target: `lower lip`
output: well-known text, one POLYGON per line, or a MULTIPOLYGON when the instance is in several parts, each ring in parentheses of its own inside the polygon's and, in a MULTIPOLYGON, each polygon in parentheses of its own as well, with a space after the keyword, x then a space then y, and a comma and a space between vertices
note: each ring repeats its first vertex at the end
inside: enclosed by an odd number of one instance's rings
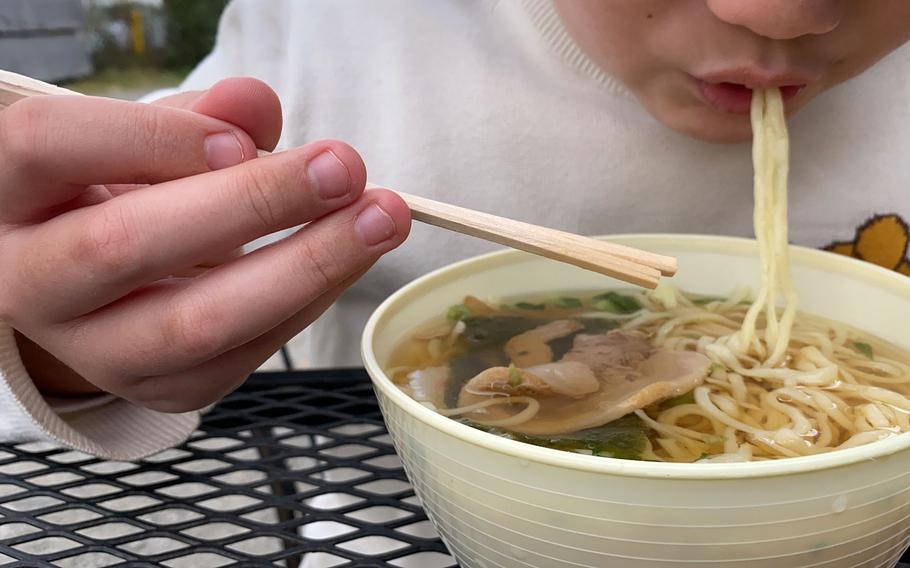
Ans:
MULTIPOLYGON (((753 90, 741 84, 727 83, 709 83, 699 79, 695 79, 702 98, 712 107, 720 112, 745 115, 750 113, 753 90)), ((793 98, 803 89, 804 85, 788 85, 779 87, 784 103, 793 98)))

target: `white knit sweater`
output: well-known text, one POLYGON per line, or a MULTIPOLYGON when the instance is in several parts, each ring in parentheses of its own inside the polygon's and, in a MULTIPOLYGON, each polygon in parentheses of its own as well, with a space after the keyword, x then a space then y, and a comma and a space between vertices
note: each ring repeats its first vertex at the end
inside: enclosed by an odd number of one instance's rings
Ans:
MULTIPOLYGON (((709 145, 672 132, 649 116, 621 86, 597 68, 573 43, 547 0, 508 1, 484 0, 438 2, 329 0, 236 0, 225 12, 214 52, 188 77, 185 88, 202 89, 223 77, 248 74, 266 81, 280 94, 286 116, 281 148, 327 137, 347 140, 362 152, 374 183, 548 226, 589 234, 632 232, 688 232, 751 235, 751 170, 749 145, 709 145)), ((842 249, 910 271, 906 259, 906 231, 894 217, 857 236, 857 228, 875 215, 892 214, 910 219, 910 49, 906 46, 859 77, 820 97, 791 121, 791 236, 798 243, 817 247, 843 240, 842 249)), ((0 440, 51 438, 95 454, 124 459, 141 456, 177 442, 193 430, 197 415, 161 415, 115 399, 82 410, 50 405, 35 390, 19 360, 9 328, 0 328, 0 440)), ((298 339, 310 366, 359 365, 358 337, 369 312, 395 288, 436 267, 492 248, 487 243, 416 224, 409 241, 387 256, 298 339)))

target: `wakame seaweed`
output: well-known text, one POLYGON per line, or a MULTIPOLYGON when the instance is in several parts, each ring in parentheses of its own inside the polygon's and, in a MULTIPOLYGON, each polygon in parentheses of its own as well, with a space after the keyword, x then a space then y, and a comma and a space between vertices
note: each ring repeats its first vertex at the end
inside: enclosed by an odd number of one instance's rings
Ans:
MULTIPOLYGON (((465 347, 468 352, 487 349, 495 347, 499 348, 510 339, 515 336, 535 328, 547 322, 553 320, 548 319, 518 316, 472 316, 463 320, 466 326, 461 338, 465 347)), ((554 360, 558 360, 572 348, 574 338, 577 333, 596 334, 603 334, 619 326, 619 321, 609 318, 590 317, 586 318, 573 318, 583 326, 582 330, 574 334, 548 342, 553 352, 554 360)))
POLYGON ((508 359, 501 350, 488 349, 469 352, 452 358, 449 363, 449 378, 446 384, 444 402, 447 407, 454 408, 458 406, 458 400, 461 390, 468 381, 483 371, 491 367, 508 365, 508 359))
POLYGON ((640 460, 647 443, 647 432, 645 424, 633 413, 602 426, 571 433, 547 436, 533 436, 482 425, 466 419, 462 422, 477 429, 521 442, 567 451, 591 452, 595 456, 625 459, 640 460))
POLYGON ((580 331, 562 338, 558 338, 549 342, 548 343, 553 353, 554 360, 558 360, 571 350, 574 342, 575 336, 580 333, 597 335, 604 334, 613 329, 617 328, 619 324, 618 320, 598 317, 592 317, 588 318, 575 318, 583 327, 580 331))
POLYGON ((517 316, 473 316, 463 320, 466 326, 462 337, 468 350, 482 349, 502 345, 511 338, 546 323, 548 320, 541 318, 532 318, 517 316))
POLYGON ((575 320, 583 325, 583 329, 582 333, 591 334, 604 334, 611 330, 618 328, 620 324, 619 320, 601 317, 588 317, 586 318, 578 318, 575 320))

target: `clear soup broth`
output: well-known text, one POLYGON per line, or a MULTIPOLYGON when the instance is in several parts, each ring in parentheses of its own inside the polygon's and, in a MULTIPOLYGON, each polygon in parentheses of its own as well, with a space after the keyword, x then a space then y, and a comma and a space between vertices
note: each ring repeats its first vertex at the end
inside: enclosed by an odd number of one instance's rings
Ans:
MULTIPOLYGON (((557 293, 542 297, 484 301, 470 296, 419 327, 395 349, 385 371, 402 390, 428 407, 475 428, 520 441, 556 449, 614 458, 680 462, 731 462, 796 457, 874 442, 910 430, 910 355, 888 343, 843 324, 800 312, 796 318, 783 362, 773 367, 762 366, 764 343, 738 335, 751 302, 747 290, 738 290, 726 298, 700 296, 662 287, 656 291, 616 290, 581 293, 557 293), (737 341, 749 347, 735 349, 737 341)), ((759 317, 756 334, 774 334, 759 317)))

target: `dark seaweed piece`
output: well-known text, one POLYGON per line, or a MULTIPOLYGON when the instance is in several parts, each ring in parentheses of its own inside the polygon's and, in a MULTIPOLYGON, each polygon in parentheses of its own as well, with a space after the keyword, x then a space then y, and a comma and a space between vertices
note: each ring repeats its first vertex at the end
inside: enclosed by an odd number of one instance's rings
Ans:
POLYGON ((461 391, 467 382, 481 372, 491 367, 504 366, 508 364, 507 358, 501 350, 480 350, 453 357, 449 363, 449 378, 446 385, 444 402, 447 407, 453 408, 458 406, 458 399, 461 391))
POLYGON ((579 318, 576 320, 584 326, 583 333, 590 334, 604 334, 611 330, 618 328, 620 324, 618 320, 600 317, 591 317, 587 318, 579 318))
MULTIPOLYGON (((445 404, 450 407, 456 406, 458 396, 465 383, 483 370, 496 366, 506 366, 510 363, 502 350, 505 343, 513 337, 546 323, 550 319, 498 315, 496 316, 472 316, 463 320, 466 327, 459 340, 465 348, 465 354, 453 358, 450 362, 450 379, 447 384, 445 404)), ((619 326, 619 321, 606 318, 577 318, 584 328, 577 333, 602 334, 619 326)), ((554 360, 558 360, 570 350, 576 334, 548 342, 554 354, 554 360)))
POLYGON ((647 430, 645 424, 633 413, 605 425, 572 433, 549 436, 534 436, 517 433, 498 428, 487 427, 466 419, 462 422, 477 429, 521 442, 567 451, 589 451, 598 456, 637 460, 641 459, 647 440, 647 430))
POLYGON ((518 309, 528 310, 541 311, 545 309, 546 305, 543 303, 517 302, 519 303, 514 304, 514 307, 518 309))
POLYGON ((553 357, 554 361, 557 361, 570 351, 573 345, 574 339, 577 333, 574 333, 565 337, 555 339, 549 342, 548 345, 553 353, 553 357))
POLYGON ((541 325, 547 321, 540 318, 531 318, 516 316, 476 316, 463 319, 466 327, 462 337, 467 347, 472 350, 502 345, 511 338, 541 325))
POLYGON ((583 325, 583 329, 578 332, 565 337, 553 340, 548 343, 554 355, 554 360, 558 360, 571 350, 575 336, 579 333, 599 335, 604 334, 613 329, 619 327, 619 321, 606 318, 594 317, 596 318, 576 318, 576 321, 583 325))

